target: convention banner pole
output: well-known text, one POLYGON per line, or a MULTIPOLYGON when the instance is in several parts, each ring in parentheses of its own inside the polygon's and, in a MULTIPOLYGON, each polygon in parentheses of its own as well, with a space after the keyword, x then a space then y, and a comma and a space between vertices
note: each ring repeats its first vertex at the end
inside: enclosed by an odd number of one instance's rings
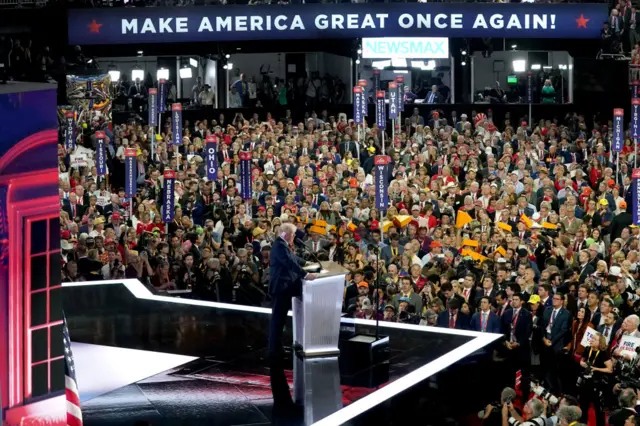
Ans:
POLYGON ((535 127, 533 126, 532 111, 532 80, 533 76, 532 72, 528 72, 527 75, 527 98, 528 106, 529 126, 532 132, 535 127))

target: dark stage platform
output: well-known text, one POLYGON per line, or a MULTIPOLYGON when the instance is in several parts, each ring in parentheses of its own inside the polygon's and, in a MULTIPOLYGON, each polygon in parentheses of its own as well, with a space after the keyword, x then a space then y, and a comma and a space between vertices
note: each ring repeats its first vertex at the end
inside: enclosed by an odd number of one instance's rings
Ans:
MULTIPOLYGON (((424 418, 419 424, 443 425, 446 418, 475 412, 497 396, 491 392, 500 385, 485 382, 490 376, 492 362, 486 350, 500 336, 496 335, 381 322, 380 333, 389 336, 390 344, 370 362, 345 342, 356 333, 374 335, 375 327, 372 321, 346 319, 342 321, 340 358, 304 359, 288 354, 281 366, 273 366, 266 358, 267 337, 270 309, 222 304, 154 295, 135 279, 116 282, 74 283, 64 285, 64 304, 72 341, 112 347, 153 351, 144 356, 145 362, 154 363, 154 352, 198 357, 191 361, 157 373, 142 380, 136 379, 116 389, 83 401, 84 425, 130 425, 139 420, 148 420, 153 425, 212 425, 307 424, 326 425, 349 424, 392 424, 424 418), (284 413, 274 412, 270 375, 281 376, 298 400, 304 399, 300 409, 284 413), (465 411, 459 402, 469 387, 472 391, 465 411), (483 392, 475 397, 478 386, 483 386, 483 392), (490 398, 485 402, 477 399, 490 398)), ((284 340, 291 342, 291 326, 289 322, 284 340)), ((82 377, 78 377, 81 396, 83 392, 82 377)), ((125 355, 118 363, 128 363, 125 355)))

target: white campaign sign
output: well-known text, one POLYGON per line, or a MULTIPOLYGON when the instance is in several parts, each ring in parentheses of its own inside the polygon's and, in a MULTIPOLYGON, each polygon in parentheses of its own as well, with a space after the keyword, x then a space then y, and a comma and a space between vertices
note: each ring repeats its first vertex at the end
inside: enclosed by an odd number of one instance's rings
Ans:
POLYGON ((636 349, 640 343, 640 338, 632 336, 628 336, 624 335, 626 336, 622 336, 619 346, 622 355, 630 355, 634 358, 636 355, 636 349))
POLYGON ((592 339, 595 334, 597 334, 597 331, 590 327, 587 327, 583 336, 582 340, 580 344, 584 347, 589 347, 592 339))

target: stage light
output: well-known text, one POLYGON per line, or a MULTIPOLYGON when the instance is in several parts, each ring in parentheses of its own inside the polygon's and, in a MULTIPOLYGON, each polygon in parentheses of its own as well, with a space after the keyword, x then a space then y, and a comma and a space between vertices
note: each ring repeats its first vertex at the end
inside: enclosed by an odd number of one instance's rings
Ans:
POLYGON ((357 54, 360 55, 362 54, 362 50, 360 47, 357 51, 357 54))
POLYGON ((227 69, 227 65, 225 65, 227 64, 223 65, 223 69, 227 70, 225 69, 227 69))
POLYGON ((405 58, 392 58, 391 63, 393 67, 407 67, 407 62, 405 58))
POLYGON ((383 61, 373 61, 372 63, 372 67, 378 69, 382 70, 383 69, 391 66, 391 62, 390 60, 387 60, 383 61))
POLYGON ((558 69, 565 70, 567 69, 567 65, 565 64, 560 64, 558 67, 560 68, 558 69))
POLYGON ((192 67, 197 68, 198 66, 198 62, 197 60, 193 58, 189 58, 189 63, 192 67))
POLYGON ((356 59, 355 62, 358 66, 360 63, 360 59, 356 59))
POLYGON ((541 65, 539 64, 532 64, 531 66, 531 70, 539 70, 541 69, 541 65))
POLYGON ((228 64, 227 62, 227 69, 232 70, 233 68, 233 63, 229 62, 228 64))
POLYGON ((517 47, 517 46, 518 45, 514 44, 510 46, 512 47, 511 48, 515 50, 517 47))
POLYGON ((230 54, 226 54, 225 57, 227 59, 231 58, 230 57, 230 54))
POLYGON ((112 81, 118 81, 120 78, 121 72, 118 70, 109 70, 108 73, 112 81))
POLYGON ((139 56, 143 56, 143 51, 141 50, 142 51, 137 51, 137 55, 139 56))
POLYGON ((462 66, 466 66, 466 61, 462 61, 461 64, 462 66))
POLYGON ((408 74, 410 72, 407 70, 394 70, 394 73, 404 74, 408 74))
POLYGON ((139 79, 140 81, 144 80, 144 71, 141 69, 133 69, 131 73, 131 80, 134 82, 139 79))
POLYGON ((467 51, 466 50, 462 50, 461 53, 462 55, 466 55, 467 53, 467 51))
POLYGON ((544 71, 545 70, 549 70, 552 69, 552 66, 543 66, 544 71))
POLYGON ((162 69, 157 70, 157 79, 159 80, 163 79, 164 80, 168 80, 169 78, 169 70, 165 68, 160 68, 162 69))
POLYGON ((526 68, 526 61, 524 60, 513 60, 512 64, 513 66, 513 71, 516 72, 524 72, 526 68))
POLYGON ((180 77, 181 79, 185 79, 192 78, 192 72, 191 68, 187 67, 185 68, 181 68, 179 72, 180 77))

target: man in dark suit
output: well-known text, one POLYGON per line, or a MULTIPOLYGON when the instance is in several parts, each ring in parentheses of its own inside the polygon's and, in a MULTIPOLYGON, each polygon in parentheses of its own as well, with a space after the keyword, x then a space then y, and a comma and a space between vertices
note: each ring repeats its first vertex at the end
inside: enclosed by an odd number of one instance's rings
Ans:
POLYGON ((627 207, 627 204, 625 200, 619 202, 619 206, 621 213, 615 216, 612 221, 610 225, 610 241, 614 241, 615 239, 619 238, 621 234, 623 229, 632 225, 633 223, 633 219, 631 213, 626 211, 627 207))
POLYGON ((482 297, 488 297, 493 305, 495 302, 495 298, 497 294, 499 289, 494 285, 494 281, 493 277, 489 276, 485 276, 482 284, 482 288, 476 289, 476 295, 475 299, 478 300, 482 297))
POLYGON ((272 313, 269 336, 269 353, 272 358, 282 354, 283 350, 281 339, 288 312, 291 308, 291 301, 292 297, 301 295, 302 279, 311 280, 315 279, 315 274, 307 273, 302 267, 306 262, 293 253, 289 245, 293 243, 296 231, 294 224, 286 223, 281 226, 281 234, 275 240, 271 249, 270 260, 270 272, 269 293, 272 299, 272 313))
POLYGON ((437 320, 436 325, 443 328, 469 330, 469 316, 460 311, 460 303, 457 299, 453 298, 449 300, 448 309, 440 313, 437 320))
POLYGON ((346 151, 347 152, 351 152, 353 158, 357 158, 357 153, 356 142, 349 140, 345 140, 344 142, 340 143, 338 147, 340 156, 344 159, 346 151))
POLYGON ((63 205, 62 209, 68 214, 71 220, 76 217, 82 217, 84 212, 84 206, 78 203, 77 197, 76 193, 71 192, 68 199, 63 200, 63 205))
POLYGON ((631 416, 636 416, 635 407, 637 403, 637 394, 635 390, 631 388, 627 388, 622 390, 618 398, 620 408, 612 412, 608 419, 608 425, 613 426, 623 426, 627 424, 626 420, 631 416))
POLYGON ((404 248, 399 244, 400 240, 399 234, 395 233, 389 237, 390 245, 384 246, 380 252, 381 256, 387 266, 390 263, 391 259, 398 256, 402 256, 403 252, 404 252, 404 248))
MULTIPOLYGON (((531 357, 530 338, 532 332, 533 324, 532 313, 523 307, 524 300, 521 293, 517 293, 512 296, 511 307, 502 315, 502 328, 504 331, 505 340, 504 344, 507 356, 509 380, 515 383, 515 372, 521 370, 522 389, 528 389, 530 384, 531 357)), ((528 397, 528 392, 523 392, 523 397, 526 401, 528 397)))
POLYGON ((472 315, 470 323, 470 329, 474 331, 493 333, 501 333, 501 326, 500 319, 497 314, 491 311, 491 302, 489 297, 483 296, 480 300, 480 310, 472 315))
POLYGON ((566 371, 567 356, 564 350, 565 346, 571 341, 571 314, 563 307, 565 295, 560 293, 553 294, 552 307, 544 311, 541 327, 543 331, 543 349, 541 355, 541 362, 543 369, 546 369, 547 375, 547 379, 551 392, 557 395, 562 393, 562 381, 560 376, 561 372, 566 371))
POLYGON ((584 283, 587 277, 589 277, 595 270, 594 266, 590 262, 590 256, 588 250, 584 250, 579 253, 578 258, 580 271, 579 282, 584 283))
POLYGON ((427 95, 424 102, 428 104, 434 104, 441 103, 442 101, 441 95, 439 94, 437 85, 432 85, 431 90, 427 95))
POLYGON ((596 324, 596 329, 605 339, 608 345, 613 344, 614 337, 617 333, 621 325, 621 321, 618 320, 618 315, 614 312, 608 312, 607 314, 603 314, 604 318, 603 324, 598 326, 596 324))

